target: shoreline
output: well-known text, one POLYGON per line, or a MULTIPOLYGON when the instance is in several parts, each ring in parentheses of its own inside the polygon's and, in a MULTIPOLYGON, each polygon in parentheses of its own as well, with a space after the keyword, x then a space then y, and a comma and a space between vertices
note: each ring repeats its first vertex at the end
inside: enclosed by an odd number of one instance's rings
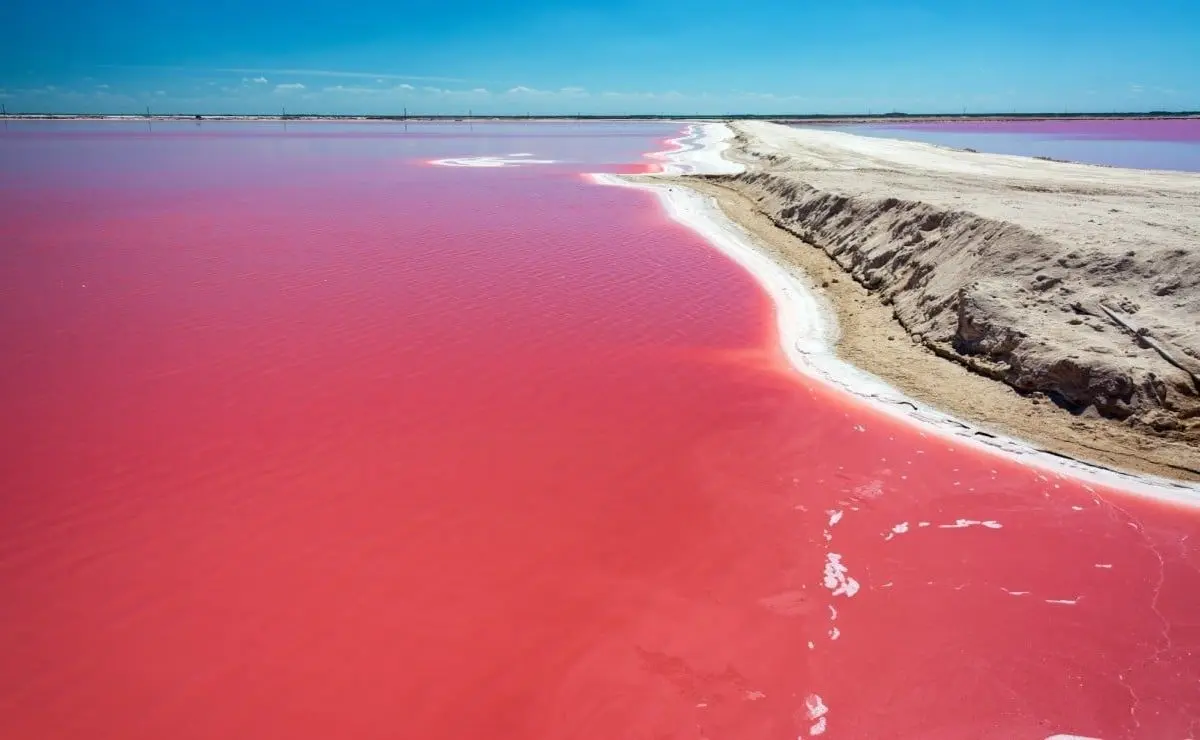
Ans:
MULTIPOLYGON (((643 189, 654 193, 669 217, 688 227, 751 274, 775 304, 777 327, 782 347, 792 366, 799 372, 837 388, 883 412, 950 440, 1014 459, 1047 472, 1179 504, 1200 507, 1200 485, 1146 471, 1130 472, 1087 461, 1087 455, 1074 455, 1024 442, 1000 423, 993 426, 996 431, 961 420, 916 395, 909 395, 880 377, 858 367, 842 356, 838 300, 819 291, 802 265, 790 264, 766 247, 753 228, 730 217, 714 193, 706 191, 680 176, 740 172, 741 166, 723 158, 734 132, 724 124, 694 124, 679 140, 683 147, 660 156, 666 163, 662 173, 639 176, 591 175, 595 183, 643 189), (719 172, 710 172, 715 163, 719 172)), ((949 361, 934 357, 936 363, 965 372, 949 361)), ((856 285, 849 275, 842 273, 843 282, 856 285)), ((994 385, 999 383, 980 377, 980 381, 994 385)))

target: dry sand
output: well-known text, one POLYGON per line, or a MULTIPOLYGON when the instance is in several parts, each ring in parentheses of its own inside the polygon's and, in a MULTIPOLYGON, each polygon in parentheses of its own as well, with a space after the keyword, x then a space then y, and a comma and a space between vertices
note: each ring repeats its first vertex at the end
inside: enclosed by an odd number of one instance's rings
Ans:
POLYGON ((912 395, 963 418, 1072 457, 1175 478, 1200 480, 1200 175, 1126 170, 957 151, 926 145, 748 122, 732 124, 737 135, 729 155, 747 165, 745 173, 692 178, 692 186, 717 196, 722 208, 782 261, 801 268, 833 303, 841 327, 838 354, 912 395))

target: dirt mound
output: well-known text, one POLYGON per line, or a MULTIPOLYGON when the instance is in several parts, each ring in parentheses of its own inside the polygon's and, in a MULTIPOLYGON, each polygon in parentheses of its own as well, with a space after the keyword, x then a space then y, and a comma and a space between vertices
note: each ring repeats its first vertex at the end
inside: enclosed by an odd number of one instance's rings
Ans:
POLYGON ((712 177, 748 195, 779 226, 827 252, 846 271, 890 306, 906 331, 935 352, 1026 393, 1042 393, 1073 413, 1099 415, 1200 441, 1200 242, 1192 239, 1200 229, 1200 178, 1173 173, 1144 173, 957 152, 924 145, 752 124, 739 126, 735 149, 749 166, 744 174, 712 177), (933 164, 922 162, 922 149, 932 152, 933 164), (964 167, 952 157, 971 158, 964 167))

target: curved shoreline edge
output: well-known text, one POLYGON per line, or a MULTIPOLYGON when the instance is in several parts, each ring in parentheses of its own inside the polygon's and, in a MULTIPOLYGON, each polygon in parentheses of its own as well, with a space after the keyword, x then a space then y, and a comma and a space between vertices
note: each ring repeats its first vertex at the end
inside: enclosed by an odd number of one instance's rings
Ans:
POLYGON ((734 133, 724 124, 692 124, 683 135, 672 141, 680 148, 652 155, 664 163, 661 182, 635 181, 613 174, 591 174, 591 179, 598 184, 646 190, 656 195, 669 217, 692 230, 752 275, 774 303, 780 343, 790 363, 798 372, 839 389, 871 405, 875 409, 953 441, 1030 465, 1046 472, 1200 509, 1200 485, 1154 476, 1128 473, 1048 452, 1016 438, 997 435, 974 426, 900 392, 877 377, 842 360, 834 351, 837 331, 835 315, 804 279, 760 250, 751 236, 725 215, 713 199, 670 177, 685 174, 716 174, 741 172, 741 166, 722 157, 734 133))

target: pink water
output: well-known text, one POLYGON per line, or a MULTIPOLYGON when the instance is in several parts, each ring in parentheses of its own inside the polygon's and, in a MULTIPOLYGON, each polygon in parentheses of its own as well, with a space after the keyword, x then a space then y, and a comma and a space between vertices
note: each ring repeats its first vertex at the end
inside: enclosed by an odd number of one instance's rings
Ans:
POLYGON ((749 277, 667 216, 647 193, 590 184, 579 172, 639 169, 675 128, 657 125, 391 126, 155 126, 155 131, 57 124, 0 137, 0 307, 6 424, 0 434, 0 738, 790 738, 1041 738, 1065 732, 1109 738, 1190 737, 1200 725, 1200 520, 1194 511, 1082 485, 923 434, 792 372, 777 349, 770 303, 749 277), (500 169, 436 168, 430 158, 523 153, 559 163, 500 169))
POLYGON ((1123 119, 979 120, 920 122, 892 122, 839 127, 843 130, 864 135, 915 140, 957 148, 968 148, 983 152, 1029 156, 1040 156, 1079 162, 1123 167, 1200 172, 1200 117, 1184 119, 1123 119))

